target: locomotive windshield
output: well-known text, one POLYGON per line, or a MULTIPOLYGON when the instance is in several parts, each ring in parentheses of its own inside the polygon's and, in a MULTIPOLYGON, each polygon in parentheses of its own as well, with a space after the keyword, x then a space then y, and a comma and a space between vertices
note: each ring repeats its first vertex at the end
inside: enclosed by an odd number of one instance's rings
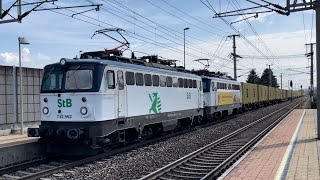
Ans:
POLYGON ((73 70, 68 70, 66 73, 65 88, 66 90, 83 89, 90 89, 92 88, 93 78, 93 71, 91 70, 80 70, 77 69, 73 70))
POLYGON ((63 75, 63 71, 54 67, 52 67, 52 69, 48 72, 44 74, 42 86, 42 90, 45 91, 50 91, 61 90, 62 86, 63 75))
POLYGON ((102 76, 103 74, 103 67, 96 65, 76 64, 72 64, 74 65, 69 65, 65 67, 57 65, 57 66, 46 67, 44 70, 44 76, 43 76, 41 92, 43 93, 50 92, 83 92, 92 91, 96 92, 99 90, 102 76))

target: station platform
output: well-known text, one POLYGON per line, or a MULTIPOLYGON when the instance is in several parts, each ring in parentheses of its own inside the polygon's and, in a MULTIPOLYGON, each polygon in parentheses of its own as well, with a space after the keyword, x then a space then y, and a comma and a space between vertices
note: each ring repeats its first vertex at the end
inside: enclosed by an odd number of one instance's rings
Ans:
POLYGON ((11 135, 4 136, 0 136, 0 148, 6 147, 8 146, 12 146, 24 143, 29 143, 38 141, 39 138, 37 137, 28 137, 27 134, 22 134, 24 135, 18 134, 9 134, 11 135))
POLYGON ((320 153, 320 140, 317 139, 316 122, 316 110, 310 109, 297 109, 293 111, 266 136, 256 145, 223 174, 219 179, 228 180, 275 179, 286 179, 291 180, 295 179, 300 180, 315 180, 320 179, 320 165, 319 161, 320 153))
POLYGON ((0 136, 0 169, 3 167, 9 166, 14 164, 32 160, 37 158, 42 157, 45 155, 45 147, 39 143, 38 142, 39 138, 35 137, 27 137, 27 134, 21 135, 17 135, 9 134, 11 135, 4 136, 0 136))

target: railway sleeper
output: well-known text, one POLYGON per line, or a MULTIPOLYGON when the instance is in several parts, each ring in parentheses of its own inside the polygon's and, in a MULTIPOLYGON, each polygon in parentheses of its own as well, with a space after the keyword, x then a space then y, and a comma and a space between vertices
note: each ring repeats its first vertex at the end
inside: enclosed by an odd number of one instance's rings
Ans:
POLYGON ((200 168, 213 168, 217 166, 215 165, 203 165, 193 164, 186 162, 187 163, 183 163, 183 166, 193 167, 200 168))
POLYGON ((238 146, 240 147, 229 149, 225 149, 221 148, 223 149, 218 149, 215 151, 213 152, 218 152, 219 153, 223 152, 227 153, 231 153, 238 149, 240 149, 238 148, 243 146, 238 146))
POLYGON ((234 145, 237 146, 242 145, 246 143, 247 142, 241 139, 233 139, 235 140, 230 139, 230 141, 226 141, 226 142, 220 144, 219 146, 226 146, 226 147, 231 145, 234 146, 234 145))
POLYGON ((54 166, 46 164, 42 164, 38 167, 45 169, 51 169, 57 167, 55 166, 54 166))
POLYGON ((10 175, 9 174, 5 174, 1 176, 9 179, 19 179, 22 177, 10 175))
POLYGON ((195 157, 194 160, 200 161, 209 162, 215 161, 216 163, 217 159, 215 158, 208 159, 199 157, 195 157))
POLYGON ((172 178, 168 178, 161 176, 162 177, 158 177, 157 179, 166 180, 172 180, 172 178))
POLYGON ((31 168, 27 168, 30 170, 36 172, 42 171, 42 169, 37 168, 33 167, 29 167, 31 168))
MULTIPOLYGON (((181 174, 192 175, 200 175, 204 176, 208 173, 202 172, 203 173, 199 172, 195 172, 194 170, 187 171, 176 169, 174 169, 170 171, 181 174)), ((209 168, 208 171, 210 170, 209 168)))
POLYGON ((192 160, 187 161, 195 164, 205 165, 209 165, 214 166, 219 165, 219 162, 205 162, 192 159, 192 160))
POLYGON ((207 150, 209 151, 205 151, 210 154, 223 155, 227 155, 234 152, 235 151, 231 151, 225 152, 227 151, 212 150, 207 150))
POLYGON ((206 171, 207 173, 208 169, 209 168, 201 168, 193 167, 195 168, 188 167, 184 165, 180 165, 182 166, 179 166, 179 168, 190 171, 206 171))
POLYGON ((233 147, 237 148, 243 145, 239 144, 231 144, 229 145, 226 144, 217 146, 219 148, 225 148, 223 149, 229 148, 230 150, 230 147, 233 147))
POLYGON ((32 173, 20 170, 15 173, 21 174, 25 176, 26 175, 30 175, 34 173, 32 173))
POLYGON ((177 174, 167 173, 165 174, 168 176, 173 178, 169 178, 172 179, 180 178, 183 179, 200 179, 204 176, 186 176, 177 174))
POLYGON ((224 154, 213 153, 207 152, 203 152, 205 153, 201 153, 206 156, 216 157, 217 159, 221 158, 219 159, 226 159, 229 155, 230 154, 222 153, 224 154))
POLYGON ((211 160, 209 159, 214 160, 223 160, 227 159, 222 157, 216 156, 212 156, 200 155, 196 157, 200 158, 205 159, 211 160))

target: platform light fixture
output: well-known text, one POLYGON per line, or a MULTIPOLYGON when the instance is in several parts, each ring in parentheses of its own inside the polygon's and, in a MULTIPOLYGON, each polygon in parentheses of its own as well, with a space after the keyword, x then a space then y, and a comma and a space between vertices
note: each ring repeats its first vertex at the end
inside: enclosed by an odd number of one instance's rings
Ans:
POLYGON ((24 37, 20 37, 18 38, 19 46, 19 63, 20 79, 20 101, 21 117, 21 134, 23 134, 23 126, 24 118, 23 113, 24 115, 23 108, 23 85, 22 74, 21 57, 21 45, 28 45, 30 44, 28 40, 24 37))

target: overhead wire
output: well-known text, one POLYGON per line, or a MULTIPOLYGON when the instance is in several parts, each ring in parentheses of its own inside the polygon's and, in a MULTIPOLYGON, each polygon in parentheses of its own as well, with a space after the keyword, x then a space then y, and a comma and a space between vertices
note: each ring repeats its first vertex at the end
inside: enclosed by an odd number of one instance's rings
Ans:
MULTIPOLYGON (((204 54, 208 56, 213 56, 220 59, 223 58, 216 55, 210 54, 212 53, 207 51, 208 50, 204 50, 201 48, 196 47, 197 48, 192 48, 190 47, 195 47, 194 45, 190 44, 192 45, 189 44, 188 48, 186 48, 192 50, 201 54, 204 54), (205 51, 206 51, 208 52, 202 52, 205 51)), ((179 44, 180 42, 173 41, 173 40, 168 38, 168 37, 160 35, 161 34, 157 34, 150 30, 140 25, 135 25, 138 27, 148 32, 156 35, 171 42, 182 46, 184 44, 179 44)), ((116 14, 112 11, 105 8, 101 7, 102 10, 104 10, 108 12, 129 23, 134 24, 134 23, 127 19, 121 16, 116 14)), ((177 38, 167 33, 165 34, 173 38, 177 38)))
POLYGON ((214 35, 217 36, 223 37, 225 35, 221 35, 208 30, 196 25, 196 24, 190 22, 170 12, 157 5, 153 3, 148 0, 145 0, 145 1, 161 10, 180 20, 190 25, 191 25, 196 28, 206 32, 214 35))
MULTIPOLYGON (((171 3, 167 2, 167 0, 160 0, 163 2, 173 8, 185 15, 196 21, 197 21, 209 27, 220 31, 225 32, 225 30, 222 30, 209 24, 205 22, 200 20, 200 19, 194 17, 187 13, 172 5, 171 3)), ((228 31, 227 33, 229 33, 228 31)))
MULTIPOLYGON (((182 50, 172 47, 146 37, 130 31, 125 31, 130 34, 132 35, 126 35, 134 39, 140 40, 140 41, 155 45, 155 46, 159 46, 165 49, 167 49, 181 54, 184 53, 182 50), (134 36, 138 36, 140 38, 138 38, 134 36), (150 41, 146 41, 146 39, 148 40, 150 41)), ((55 11, 56 10, 49 10, 55 13, 69 17, 92 25, 102 28, 108 28, 104 26, 103 26, 99 24, 92 23, 92 22, 75 17, 73 17, 67 14, 55 11)), ((100 23, 102 23, 112 27, 116 27, 115 28, 117 27, 113 25, 102 21, 97 19, 90 16, 84 15, 85 14, 80 14, 80 15, 92 20, 94 20, 100 23)), ((191 53, 186 52, 186 55, 196 58, 203 58, 203 57, 195 55, 191 53)), ((65 9, 71 12, 75 13, 77 12, 69 9, 65 9)), ((58 7, 62 7, 56 4, 52 4, 58 7)), ((227 68, 230 68, 226 66, 224 66, 227 68)))
MULTIPOLYGON (((206 52, 205 54, 209 56, 212 56, 218 58, 222 58, 214 54, 213 54, 207 50, 204 49, 200 47, 195 45, 191 42, 187 40, 186 43, 188 45, 188 49, 190 49, 194 51, 196 51, 200 53, 206 52), (193 47, 195 47, 193 48, 190 48, 190 46, 193 47)), ((168 38, 157 34, 151 31, 146 29, 146 28, 139 26, 141 25, 136 25, 139 27, 147 31, 156 35, 156 36, 160 36, 160 37, 168 40, 174 43, 181 45, 180 42, 173 41, 169 39, 168 38)), ((172 31, 171 31, 167 29, 163 29, 165 30, 169 32, 170 33, 165 32, 159 28, 158 31, 159 31, 174 39, 178 40, 178 41, 182 39, 176 37, 172 35, 172 31)), ((125 15, 129 16, 133 18, 135 18, 125 12, 124 12, 113 5, 112 4, 108 4, 110 8, 111 5, 112 7, 117 9, 117 10, 121 11, 122 14, 125 15)), ((147 25, 147 26, 151 26, 152 25, 148 24, 143 21, 136 19, 140 22, 147 25)), ((159 25, 159 24, 149 19, 147 20, 157 25, 159 25)), ((126 19, 126 21, 132 23, 134 22, 132 22, 126 19)), ((125 19, 126 18, 123 18, 117 15, 117 17, 119 17, 123 19, 125 19)), ((102 1, 106 3, 108 2, 104 0, 103 0, 102 1)), ((112 12, 108 11, 108 12, 113 14, 112 12)), ((141 15, 137 13, 136 13, 134 14, 141 15)), ((102 9, 104 9, 103 7, 102 9)))
MULTIPOLYGON (((248 24, 250 28, 254 33, 257 38, 267 51, 270 53, 271 57, 275 58, 275 56, 268 46, 265 43, 257 32, 248 19, 245 19, 246 23, 248 24)), ((239 7, 239 9, 241 9, 240 5, 237 0, 232 0, 234 3, 234 5, 239 7)), ((278 65, 276 64, 278 63, 274 61, 272 62, 281 69, 280 65, 281 66, 285 67, 284 66, 280 64, 278 65)))
MULTIPOLYGON (((267 60, 268 58, 268 61, 271 61, 268 56, 267 56, 258 48, 250 41, 241 33, 235 28, 227 22, 224 18, 220 17, 220 19, 224 21, 228 26, 240 35, 240 37, 242 37, 245 41, 246 42, 258 52, 262 55, 266 57, 267 60)), ((216 14, 218 13, 216 11, 208 0, 206 0, 208 4, 204 3, 203 0, 201 0, 199 1, 211 10, 216 14)))

